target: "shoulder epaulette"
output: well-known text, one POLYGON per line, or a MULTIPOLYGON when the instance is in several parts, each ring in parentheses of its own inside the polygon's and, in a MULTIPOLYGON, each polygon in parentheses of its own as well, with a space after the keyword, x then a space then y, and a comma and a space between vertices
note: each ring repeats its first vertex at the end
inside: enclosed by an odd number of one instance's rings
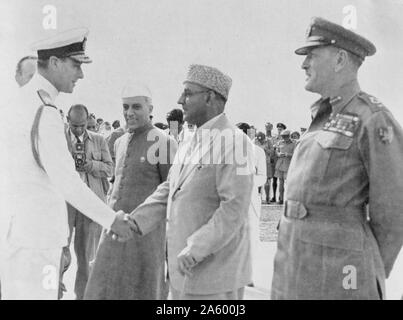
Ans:
POLYGON ((373 113, 376 112, 383 110, 387 109, 386 108, 383 104, 383 103, 379 101, 376 97, 370 95, 364 92, 361 92, 357 95, 360 100, 365 102, 366 104, 370 109, 373 113))
POLYGON ((45 106, 53 107, 53 108, 57 109, 57 108, 52 102, 50 96, 45 90, 41 89, 37 91, 37 93, 43 104, 45 106))

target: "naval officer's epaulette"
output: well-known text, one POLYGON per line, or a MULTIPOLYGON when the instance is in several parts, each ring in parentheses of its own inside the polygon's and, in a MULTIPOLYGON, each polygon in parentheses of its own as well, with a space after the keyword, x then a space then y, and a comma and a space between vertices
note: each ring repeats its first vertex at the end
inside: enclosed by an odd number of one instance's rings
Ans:
POLYGON ((361 91, 361 92, 358 93, 357 97, 362 101, 364 101, 371 111, 373 113, 381 111, 387 111, 387 109, 377 98, 366 93, 361 91))
POLYGON ((49 95, 47 92, 41 89, 37 91, 37 93, 43 104, 45 106, 46 106, 52 107, 56 109, 58 108, 54 105, 53 104, 49 95))

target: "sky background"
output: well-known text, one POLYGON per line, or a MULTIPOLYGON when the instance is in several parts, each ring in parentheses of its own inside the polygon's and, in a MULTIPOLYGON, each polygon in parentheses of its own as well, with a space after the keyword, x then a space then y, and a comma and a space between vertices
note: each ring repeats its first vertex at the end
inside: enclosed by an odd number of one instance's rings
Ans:
POLYGON ((0 83, 3 96, 16 86, 14 76, 16 63, 22 56, 35 53, 29 50, 32 43, 69 28, 87 26, 90 30, 87 46, 87 52, 94 62, 83 66, 85 78, 78 82, 72 95, 61 94, 56 104, 66 112, 73 103, 83 103, 99 117, 109 121, 123 119, 120 96, 123 86, 130 81, 146 82, 153 93, 154 115, 155 122, 165 121, 166 112, 177 107, 178 98, 183 89, 183 84, 189 64, 196 63, 207 64, 218 68, 233 78, 233 84, 226 109, 226 113, 234 123, 242 121, 254 125, 262 131, 266 122, 285 122, 291 130, 309 126, 310 119, 309 106, 320 97, 304 90, 305 74, 301 68, 303 57, 294 54, 294 50, 303 43, 311 17, 320 16, 341 24, 345 16, 343 8, 349 5, 355 6, 357 15, 357 32, 371 40, 377 46, 377 53, 365 61, 359 73, 359 79, 363 90, 375 96, 391 110, 399 121, 403 123, 402 93, 403 79, 403 0, 364 0, 360 1, 290 0, 286 1, 258 0, 172 0, 168 1, 158 0, 99 0, 95 1, 83 0, 56 1, 48 0, 0 0, 0 36, 2 55, 0 83), (46 15, 42 12, 45 5, 53 5, 57 10, 57 30, 45 30, 41 24, 46 15))

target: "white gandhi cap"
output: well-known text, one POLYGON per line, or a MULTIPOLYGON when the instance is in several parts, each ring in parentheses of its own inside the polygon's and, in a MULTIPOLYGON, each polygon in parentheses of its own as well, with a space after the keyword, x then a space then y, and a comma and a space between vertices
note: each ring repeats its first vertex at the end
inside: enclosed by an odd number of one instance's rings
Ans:
POLYGON ((145 84, 139 83, 131 83, 124 86, 124 87, 122 91, 122 98, 127 98, 143 96, 152 99, 152 95, 150 89, 145 84))

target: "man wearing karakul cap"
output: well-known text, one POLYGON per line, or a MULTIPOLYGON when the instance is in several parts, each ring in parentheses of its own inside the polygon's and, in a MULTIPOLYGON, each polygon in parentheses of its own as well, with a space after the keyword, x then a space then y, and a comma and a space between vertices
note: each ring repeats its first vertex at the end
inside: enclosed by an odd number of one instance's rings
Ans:
POLYGON ((385 299, 385 279, 390 273, 403 242, 403 171, 401 167, 403 155, 403 131, 388 109, 374 97, 362 91, 358 85, 357 72, 366 56, 374 55, 376 48, 371 42, 351 31, 321 18, 314 18, 308 32, 306 45, 296 50, 296 54, 307 55, 302 65, 307 75, 305 89, 320 94, 322 98, 315 103, 315 114, 309 128, 301 138, 296 148, 289 168, 284 215, 281 217, 271 294, 273 299, 385 299))
POLYGON ((73 160, 67 148, 64 132, 64 126, 58 109, 53 104, 59 92, 71 93, 77 80, 83 78, 81 63, 91 62, 84 50, 87 33, 87 29, 74 29, 37 43, 34 47, 38 55, 38 72, 27 85, 17 91, 9 105, 2 107, 2 119, 8 119, 2 129, 0 143, 7 151, 1 158, 0 175, 5 182, 0 191, 0 216, 1 220, 0 241, 0 270, 2 282, 2 299, 57 299, 58 293, 60 261, 63 247, 67 244, 68 228, 66 201, 90 218, 104 227, 118 233, 122 239, 129 239, 132 235, 130 223, 122 211, 117 214, 100 200, 81 180, 75 169, 73 160))
MULTIPOLYGON (((152 125, 149 116, 153 109, 150 90, 144 85, 137 84, 124 87, 122 97, 123 113, 128 131, 124 135, 117 139, 114 146, 116 159, 115 172, 115 179, 109 201, 111 209, 131 212, 151 194, 155 191, 158 186, 165 181, 177 150, 177 144, 174 139, 152 125)), ((147 300, 166 299, 168 292, 165 263, 166 259, 166 222, 161 220, 154 230, 142 238, 136 234, 130 241, 123 243, 113 240, 110 235, 103 233, 85 293, 85 299, 128 300, 147 300)))
POLYGON ((185 122, 196 125, 197 129, 193 137, 180 145, 167 180, 132 213, 131 217, 138 227, 137 231, 145 236, 160 223, 168 218, 167 235, 168 265, 172 299, 242 299, 244 286, 251 282, 250 242, 248 220, 248 214, 253 184, 253 173, 252 144, 247 136, 230 123, 223 112, 231 85, 231 79, 217 69, 200 65, 192 65, 189 70, 187 79, 184 83, 184 90, 177 102, 183 106, 185 122), (236 158, 236 153, 244 155, 243 150, 247 154, 242 159, 236 158))

